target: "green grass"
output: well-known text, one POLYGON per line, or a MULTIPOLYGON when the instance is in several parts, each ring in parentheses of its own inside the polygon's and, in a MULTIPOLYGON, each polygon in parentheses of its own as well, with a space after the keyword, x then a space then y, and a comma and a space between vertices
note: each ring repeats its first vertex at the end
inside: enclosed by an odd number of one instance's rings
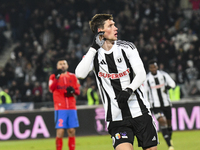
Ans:
MULTIPOLYGON (((41 139, 21 140, 1 141, 0 142, 0 150, 55 150, 55 140, 56 139, 53 138, 49 139, 41 139)), ((112 143, 112 141, 109 135, 101 135, 97 136, 82 136, 76 137, 76 150, 113 150, 112 143)), ((173 141, 175 149, 176 150, 200 150, 200 130, 197 130, 193 131, 177 131, 173 133, 173 141)), ((168 149, 166 144, 163 138, 161 133, 158 134, 160 142, 158 146, 158 150, 166 150, 168 149)), ((64 138, 63 143, 64 143, 63 148, 63 150, 67 150, 68 149, 67 144, 67 138, 64 138)), ((141 150, 143 149, 137 147, 137 142, 135 139, 134 146, 134 150, 141 150)))

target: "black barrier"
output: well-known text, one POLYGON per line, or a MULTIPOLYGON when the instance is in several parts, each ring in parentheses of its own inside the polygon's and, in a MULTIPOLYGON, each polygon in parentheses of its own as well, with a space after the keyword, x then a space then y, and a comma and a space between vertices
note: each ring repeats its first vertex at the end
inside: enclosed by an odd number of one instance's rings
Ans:
MULTIPOLYGON (((7 113, 0 114, 0 140, 21 139, 47 138, 56 137, 56 131, 54 127, 54 112, 51 108, 51 110, 42 111, 20 112, 11 113, 7 113)), ((101 106, 88 107, 90 106, 84 106, 78 107, 78 114, 80 127, 77 129, 76 134, 77 136, 82 135, 90 135, 107 134, 106 122, 104 121, 105 115, 103 107, 101 106)), ((194 102, 192 103, 179 103, 173 104, 172 113, 172 124, 173 130, 189 130, 200 129, 200 102, 194 102)), ((159 130, 158 123, 155 119, 158 131, 159 130)))

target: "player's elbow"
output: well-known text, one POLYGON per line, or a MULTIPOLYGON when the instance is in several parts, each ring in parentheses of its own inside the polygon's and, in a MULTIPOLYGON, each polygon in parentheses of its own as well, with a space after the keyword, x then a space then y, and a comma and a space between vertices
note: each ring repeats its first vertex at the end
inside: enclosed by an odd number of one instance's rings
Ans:
POLYGON ((175 88, 176 84, 174 81, 171 85, 171 88, 175 88))
POLYGON ((142 72, 144 73, 141 73, 140 77, 143 83, 146 79, 146 73, 142 72))
POLYGON ((143 69, 142 68, 139 74, 138 74, 142 82, 144 82, 146 79, 146 71, 143 69))
POLYGON ((78 79, 82 79, 86 78, 87 74, 85 74, 78 68, 75 69, 75 74, 78 79))

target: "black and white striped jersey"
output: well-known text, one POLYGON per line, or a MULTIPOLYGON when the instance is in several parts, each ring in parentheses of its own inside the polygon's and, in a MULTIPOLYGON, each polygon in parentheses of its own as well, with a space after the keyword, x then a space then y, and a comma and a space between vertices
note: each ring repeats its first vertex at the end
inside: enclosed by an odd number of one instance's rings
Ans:
POLYGON ((147 77, 144 85, 147 93, 147 97, 150 102, 152 108, 153 107, 164 107, 171 106, 171 104, 168 92, 164 92, 165 90, 165 86, 167 86, 167 85, 173 88, 175 87, 175 83, 171 77, 170 78, 169 74, 163 71, 159 70, 157 70, 157 74, 156 75, 152 75, 150 71, 147 75, 147 77))
MULTIPOLYGON (((102 48, 98 49, 98 52, 95 54, 92 62, 90 67, 94 72, 101 97, 103 105, 104 105, 106 121, 116 121, 123 120, 127 118, 132 118, 140 116, 145 113, 147 113, 150 106, 148 100, 144 96, 144 88, 142 84, 144 82, 146 75, 141 59, 135 46, 133 43, 119 40, 114 43, 112 48, 108 51, 106 51, 102 48), (117 103, 116 96, 120 93, 118 92, 128 87, 132 88, 134 91, 127 103, 124 104, 124 109, 120 109, 123 104, 117 103), (139 78, 136 74, 136 70, 144 70, 143 75, 144 73, 144 80, 140 81, 140 77, 143 78, 142 74, 139 78), (137 81, 133 80, 137 77, 137 81)), ((78 65, 76 72, 77 77, 86 76, 83 75, 85 70, 83 69, 84 65, 78 65)), ((86 54, 88 60, 80 62, 80 63, 88 64, 89 59, 94 56, 93 55, 86 54)), ((93 52, 88 52, 91 53, 93 52)))

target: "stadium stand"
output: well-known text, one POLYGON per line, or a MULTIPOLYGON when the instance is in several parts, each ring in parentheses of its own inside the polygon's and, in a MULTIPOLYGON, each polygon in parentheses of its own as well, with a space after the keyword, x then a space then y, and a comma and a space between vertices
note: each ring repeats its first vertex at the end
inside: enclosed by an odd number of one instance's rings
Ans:
MULTIPOLYGON (((148 72, 147 63, 149 59, 157 59, 160 68, 168 72, 175 80, 183 92, 183 97, 194 97, 200 95, 200 27, 200 14, 199 5, 190 0, 151 0, 131 0, 115 0, 115 5, 110 1, 103 0, 99 1, 91 0, 48 0, 38 1, 40 0, 28 1, 19 0, 17 1, 3 1, 0 10, 0 40, 0 54, 5 46, 6 39, 3 33, 8 30, 12 33, 9 42, 10 46, 14 46, 9 58, 5 63, 5 66, 0 68, 0 87, 9 87, 13 103, 28 102, 40 103, 45 102, 51 108, 52 97, 48 90, 48 79, 50 74, 55 71, 55 59, 64 55, 69 64, 69 71, 74 72, 76 66, 88 49, 92 41, 93 35, 89 29, 88 23, 91 17, 97 13, 109 13, 113 14, 117 26, 119 30, 118 37, 133 42, 137 47, 145 66, 146 71, 148 72)), ((94 78, 93 73, 84 80, 81 80, 81 94, 77 99, 78 104, 87 104, 86 92, 94 78)))

